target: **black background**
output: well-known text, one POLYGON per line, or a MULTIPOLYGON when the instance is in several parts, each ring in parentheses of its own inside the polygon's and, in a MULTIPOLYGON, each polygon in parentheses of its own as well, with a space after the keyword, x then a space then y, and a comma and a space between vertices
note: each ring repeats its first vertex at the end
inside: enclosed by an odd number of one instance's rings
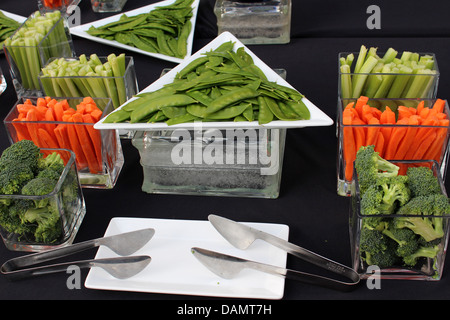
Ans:
MULTIPOLYGON (((337 143, 334 124, 332 126, 288 130, 280 195, 276 200, 174 195, 150 195, 141 191, 142 175, 138 152, 128 140, 122 140, 125 163, 116 185, 112 190, 83 189, 87 213, 75 240, 77 242, 103 236, 111 217, 119 217, 206 220, 208 214, 215 213, 235 220, 286 224, 290 227, 289 241, 350 266, 350 249, 348 229, 349 199, 336 194, 336 159, 337 143)), ((399 51, 432 52, 436 54, 440 73, 438 97, 446 99, 450 96, 450 48, 449 43, 450 25, 448 18, 450 4, 445 1, 331 1, 293 0, 291 43, 283 45, 253 45, 247 46, 269 67, 287 69, 287 81, 304 94, 332 119, 336 119, 338 67, 337 58, 339 52, 358 51, 361 45, 378 47, 381 52, 393 47, 399 51), (381 30, 370 30, 366 27, 367 7, 374 4, 381 8, 381 30)), ((382 280, 381 290, 369 290, 364 281, 355 291, 344 293, 286 280, 284 300, 421 300, 450 299, 450 282, 447 265, 442 280, 437 282, 382 280)), ((182 305, 182 301, 211 299, 207 297, 129 292, 93 290, 88 289, 70 290, 66 287, 67 274, 60 274, 11 283, 0 276, 0 299, 7 300, 27 299, 124 300, 177 300, 175 306, 182 305)), ((123 52, 134 57, 138 83, 140 91, 159 78, 162 69, 175 67, 173 63, 129 52, 73 36, 76 55, 96 53, 100 56, 123 52)), ((201 0, 194 39, 193 52, 199 50, 217 35, 216 19, 213 13, 214 0, 201 0)), ((1 54, 0 63, 9 87, 0 97, 0 118, 4 118, 17 99, 10 77, 5 57, 1 54)), ((0 8, 26 17, 38 8, 35 0, 1 0, 0 8)), ((93 13, 88 0, 82 0, 80 6, 82 24, 110 15, 93 13)), ((316 270, 292 257, 288 257, 288 268, 311 271, 316 270)), ((157 1, 129 0, 123 11, 131 10, 157 1)), ((0 251, 0 263, 21 254, 9 251, 2 245, 0 251)), ((0 151, 10 145, 3 125, 0 130, 0 151)), ((81 253, 80 258, 92 258, 96 252, 81 253)), ((151 303, 148 307, 157 308, 158 303, 151 303)), ((83 270, 83 283, 87 273, 83 270)), ((234 300, 223 299, 227 303, 234 300)))

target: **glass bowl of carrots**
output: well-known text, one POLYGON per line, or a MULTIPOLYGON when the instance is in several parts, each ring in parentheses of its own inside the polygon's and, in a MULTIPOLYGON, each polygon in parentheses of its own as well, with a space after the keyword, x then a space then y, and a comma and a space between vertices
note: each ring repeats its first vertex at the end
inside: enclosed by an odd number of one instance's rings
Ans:
POLYGON ((351 196, 351 187, 354 183, 353 164, 358 150, 361 146, 374 145, 377 152, 384 158, 391 161, 400 160, 433 160, 437 162, 443 179, 445 179, 448 159, 448 142, 450 130, 449 106, 447 100, 439 99, 370 99, 365 96, 361 96, 357 99, 338 99, 337 123, 338 148, 337 155, 337 194, 344 196, 351 196))
POLYGON ((120 138, 116 130, 100 130, 94 129, 94 124, 113 110, 111 99, 86 97, 75 98, 37 97, 21 97, 5 117, 4 122, 9 138, 12 143, 25 139, 32 141, 41 148, 57 148, 68 149, 74 152, 80 183, 83 188, 112 189, 116 183, 124 162, 120 138))

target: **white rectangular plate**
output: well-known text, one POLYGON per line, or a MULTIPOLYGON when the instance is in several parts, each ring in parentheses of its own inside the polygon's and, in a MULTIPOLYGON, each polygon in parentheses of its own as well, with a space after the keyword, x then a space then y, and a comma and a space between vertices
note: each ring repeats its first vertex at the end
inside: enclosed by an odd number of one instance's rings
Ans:
POLYGON ((199 2, 201 0, 195 0, 192 5, 193 11, 193 15, 191 18, 191 22, 192 28, 187 40, 187 56, 183 59, 169 56, 157 53, 153 53, 142 50, 135 47, 123 44, 113 40, 109 40, 93 36, 92 36, 86 32, 91 26, 98 27, 118 20, 124 13, 128 16, 133 16, 144 13, 148 13, 156 7, 161 6, 165 6, 173 3, 176 0, 166 0, 122 13, 106 18, 70 28, 71 34, 97 42, 116 47, 139 53, 161 59, 170 61, 175 63, 179 63, 192 55, 192 47, 196 21, 199 2))
MULTIPOLYGON (((268 299, 282 299, 284 292, 284 278, 248 269, 243 270, 236 278, 230 280, 221 278, 213 273, 197 260, 191 252, 191 247, 199 247, 281 267, 286 267, 287 253, 282 250, 262 241, 257 241, 246 250, 236 249, 223 238, 208 221, 141 218, 118 218, 112 218, 106 231, 105 236, 146 228, 155 228, 155 235, 145 246, 137 251, 134 255, 149 255, 152 259, 150 263, 142 272, 128 279, 116 279, 100 268, 91 268, 85 282, 86 288, 93 289, 189 295, 243 298, 268 299)), ((260 223, 244 223, 287 240, 289 230, 288 225, 260 223)), ((108 248, 102 246, 97 251, 96 258, 108 258, 118 256, 108 248)))
MULTIPOLYGON (((287 121, 282 121, 278 120, 262 125, 255 121, 243 121, 235 122, 231 121, 205 122, 200 123, 202 128, 234 129, 241 128, 297 128, 319 126, 328 126, 333 124, 333 120, 306 98, 302 100, 310 110, 311 116, 309 120, 287 121)), ((203 53, 215 49, 225 42, 231 41, 235 42, 235 49, 241 47, 245 47, 238 39, 228 32, 224 32, 200 50, 171 70, 166 74, 140 92, 141 93, 148 92, 152 92, 161 88, 166 84, 173 82, 177 73, 194 60, 202 56, 203 53)), ((93 126, 97 129, 149 130, 194 129, 198 129, 199 122, 189 123, 183 123, 170 126, 163 122, 153 123, 104 123, 104 118, 93 126)), ((263 62, 252 52, 247 48, 245 48, 246 52, 253 58, 255 65, 259 67, 270 81, 292 88, 293 87, 263 62)), ((124 105, 120 106, 117 110, 136 98, 136 96, 127 101, 124 105)))

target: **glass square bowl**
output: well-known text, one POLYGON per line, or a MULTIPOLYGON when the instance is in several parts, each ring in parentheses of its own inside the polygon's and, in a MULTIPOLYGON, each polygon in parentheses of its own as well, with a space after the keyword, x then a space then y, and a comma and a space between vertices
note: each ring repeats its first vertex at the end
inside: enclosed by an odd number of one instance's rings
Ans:
MULTIPOLYGON (((372 71, 367 73, 358 73, 354 71, 359 54, 355 52, 343 52, 338 54, 338 95, 344 99, 350 99, 362 96, 379 99, 419 98, 424 99, 435 99, 437 93, 439 77, 440 75, 435 54, 431 53, 416 53, 406 52, 407 58, 397 58, 390 62, 377 63, 374 59, 372 64, 368 63, 369 67, 372 71), (351 68, 348 64, 349 57, 351 57, 351 68)), ((367 57, 371 54, 367 53, 365 62, 368 62, 367 57)), ((383 52, 378 55, 384 57, 383 52)))
POLYGON ((52 59, 48 60, 40 73, 38 78, 42 88, 44 95, 54 97, 82 97, 111 98, 114 110, 138 93, 138 87, 134 64, 134 59, 130 56, 125 56, 123 60, 120 54, 116 60, 120 76, 114 74, 113 69, 104 70, 101 66, 108 65, 112 68, 116 68, 108 61, 108 57, 102 56, 95 56, 94 60, 92 54, 89 60, 88 57, 81 57, 52 59), (76 66, 72 68, 72 75, 58 75, 59 70, 66 68, 67 64, 87 59, 89 66, 85 66, 78 70, 76 66), (103 70, 97 72, 96 66, 103 70), (100 72, 106 74, 100 76, 100 72))
POLYGON ((79 183, 75 161, 75 155, 72 151, 64 149, 55 149, 41 148, 41 152, 44 158, 54 152, 58 152, 65 161, 65 166, 53 191, 45 195, 19 195, 21 194, 8 195, 0 194, 0 203, 3 211, 10 212, 15 205, 27 203, 33 206, 36 201, 42 204, 42 209, 39 209, 39 214, 44 215, 48 214, 47 208, 54 208, 57 220, 55 224, 56 232, 51 239, 41 236, 36 233, 36 228, 30 223, 22 224, 27 226, 23 231, 13 230, 9 229, 6 225, 0 225, 0 233, 5 245, 9 250, 20 251, 41 251, 64 246, 72 244, 85 215, 86 211, 85 203, 81 187, 79 183))
MULTIPOLYGON (((412 216, 395 214, 387 215, 364 215, 361 211, 361 198, 358 181, 356 180, 352 190, 349 226, 352 262, 354 270, 359 273, 362 279, 366 279, 374 275, 382 279, 417 280, 440 280, 442 276, 449 235, 449 215, 435 215, 433 219, 435 219, 434 223, 442 226, 443 236, 426 242, 420 242, 424 239, 418 240, 419 246, 426 246, 431 250, 427 252, 428 257, 421 256, 416 259, 398 259, 390 265, 381 267, 367 263, 368 259, 361 246, 361 234, 369 229, 365 227, 366 219, 376 219, 379 217, 386 223, 390 223, 393 219, 406 218, 412 216)), ((436 161, 391 161, 400 167, 400 174, 405 174, 408 168, 417 166, 429 167, 437 178, 441 190, 443 195, 447 196, 444 184, 436 161)), ((423 216, 415 216, 415 218, 424 219, 428 219, 423 216)))
MULTIPOLYGON (((73 151, 76 156, 75 161, 81 185, 84 188, 109 189, 114 188, 123 165, 124 160, 120 138, 116 130, 100 130, 94 129, 95 122, 88 122, 83 117, 83 122, 45 121, 32 121, 25 119, 18 119, 19 112, 17 107, 29 99, 35 106, 40 98, 35 97, 27 98, 23 97, 17 101, 4 120, 9 139, 13 143, 23 139, 33 140, 40 147, 52 147, 69 149, 73 151), (40 138, 29 134, 35 129, 39 130, 44 129, 49 133, 54 133, 54 138, 46 141, 52 141, 52 146, 50 146, 40 138)), ((100 119, 104 117, 112 111, 113 107, 109 98, 92 98, 96 105, 103 110, 100 119)), ((81 103, 84 98, 50 98, 60 102, 67 101, 67 108, 74 108, 81 103)))
MULTIPOLYGON (((450 125, 441 123, 432 125, 424 125, 423 122, 419 125, 387 124, 356 124, 344 125, 343 116, 344 109, 351 103, 356 104, 357 99, 345 99, 339 98, 337 110, 337 135, 338 139, 337 162, 337 194, 344 196, 351 196, 351 185, 354 181, 353 168, 353 162, 356 157, 357 150, 363 145, 375 145, 375 149, 380 155, 388 160, 435 160, 438 164, 443 179, 445 180, 448 160, 448 144, 450 132, 450 125), (390 142, 386 139, 378 139, 381 134, 384 138, 386 132, 391 132, 394 130, 414 130, 426 133, 429 138, 422 140, 423 145, 418 146, 414 143, 407 145, 408 151, 404 157, 396 158, 401 156, 397 154, 391 156, 386 150, 390 142), (373 132, 377 135, 377 140, 370 141, 368 132, 373 132)), ((399 106, 416 109, 423 100, 423 108, 431 108, 437 100, 431 99, 369 99, 367 104, 381 111, 385 110, 387 106, 393 111, 398 121, 398 110, 399 106)), ((450 111, 449 106, 446 100, 443 112, 446 119, 449 119, 450 111)), ((418 138, 416 142, 421 142, 418 138)))
POLYGON ((37 11, 29 17, 13 35, 5 41, 3 46, 6 58, 9 64, 12 81, 18 97, 25 96, 42 96, 40 84, 38 78, 41 69, 50 58, 55 57, 71 57, 75 56, 75 52, 72 39, 67 21, 60 11, 54 11, 42 14, 37 11), (32 28, 38 18, 52 16, 54 20, 53 25, 48 32, 42 38, 32 39, 28 36, 25 40, 21 35, 25 33, 28 27, 32 28), (18 40, 18 37, 24 40, 18 40))

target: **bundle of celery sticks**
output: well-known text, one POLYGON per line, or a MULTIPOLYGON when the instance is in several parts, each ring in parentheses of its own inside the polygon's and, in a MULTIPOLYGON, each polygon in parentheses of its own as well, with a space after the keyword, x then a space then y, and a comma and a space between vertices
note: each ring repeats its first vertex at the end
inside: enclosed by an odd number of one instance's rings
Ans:
POLYGON ((60 58, 50 61, 42 70, 42 74, 40 78, 45 95, 55 97, 110 97, 115 109, 127 100, 127 96, 125 79, 127 61, 124 53, 117 55, 113 53, 105 57, 99 57, 95 54, 91 54, 88 58, 84 53, 77 58, 60 58))
POLYGON ((434 56, 427 54, 421 55, 415 52, 405 51, 400 54, 394 48, 389 48, 382 56, 377 53, 377 48, 373 47, 368 48, 362 45, 355 62, 355 56, 352 52, 339 58, 340 70, 340 83, 341 97, 345 99, 352 98, 357 98, 364 96, 371 98, 386 98, 390 99, 403 98, 431 98, 433 89, 437 83, 437 77, 438 73, 436 69, 434 56))
POLYGON ((21 84, 24 89, 36 90, 40 89, 38 78, 41 68, 47 61, 51 57, 71 56, 74 54, 71 46, 69 37, 66 33, 64 25, 64 21, 61 17, 61 12, 57 11, 49 12, 43 15, 37 10, 12 37, 5 39, 4 44, 5 50, 13 61, 15 68, 14 72, 19 74, 15 75, 21 80, 21 84))

